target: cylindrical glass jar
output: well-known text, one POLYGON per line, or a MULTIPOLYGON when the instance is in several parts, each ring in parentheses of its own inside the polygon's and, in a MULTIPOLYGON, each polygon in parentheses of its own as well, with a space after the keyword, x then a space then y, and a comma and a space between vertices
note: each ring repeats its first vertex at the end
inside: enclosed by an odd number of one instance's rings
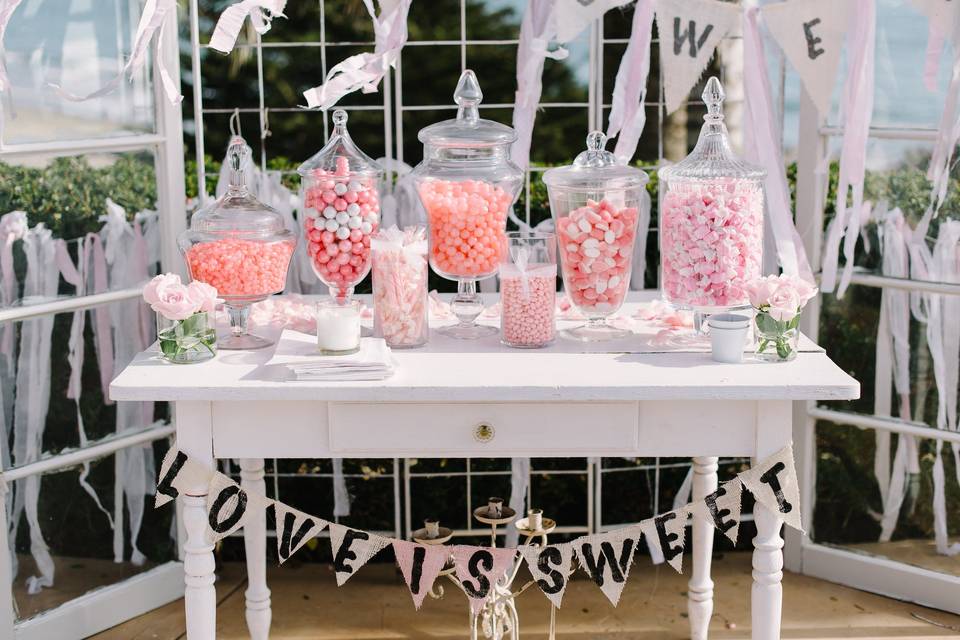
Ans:
POLYGON ((324 355, 347 355, 356 353, 360 350, 361 330, 361 320, 360 301, 354 300, 321 299, 316 305, 316 319, 318 350, 324 355))
POLYGON ((466 69, 461 76, 454 95, 458 108, 456 119, 433 124, 421 130, 418 137, 424 145, 424 158, 413 171, 419 195, 428 217, 430 240, 430 265, 441 276, 458 282, 458 293, 451 306, 460 323, 441 331, 458 338, 470 339, 496 333, 495 327, 476 325, 475 320, 484 307, 476 288, 476 281, 495 275, 501 262, 508 212, 518 196, 523 178, 523 171, 510 160, 510 146, 516 139, 516 132, 508 126, 479 117, 478 106, 482 100, 482 94, 474 72, 466 69))
POLYGON ((500 268, 501 326, 501 341, 510 347, 529 348, 544 347, 555 340, 556 276, 556 238, 552 233, 508 232, 506 239, 507 245, 500 268))
POLYGON ((301 196, 303 204, 303 221, 307 250, 313 270, 319 279, 329 287, 331 296, 341 301, 349 299, 355 287, 370 271, 370 239, 379 227, 380 211, 378 188, 383 171, 381 167, 358 148, 347 131, 348 113, 339 109, 332 114, 334 129, 328 142, 318 153, 299 166, 298 171, 301 177, 301 196))
POLYGON ((572 165, 551 169, 544 174, 559 244, 564 288, 572 303, 588 320, 586 324, 564 332, 565 336, 584 341, 596 341, 624 337, 629 332, 609 325, 605 319, 620 309, 629 288, 636 232, 648 177, 643 171, 617 163, 612 153, 603 150, 607 136, 596 130, 587 136, 587 150, 577 156, 572 165))
POLYGON ((676 164, 659 170, 660 192, 659 220, 661 263, 661 289, 665 299, 676 306, 704 313, 714 313, 748 306, 749 302, 744 287, 745 283, 761 275, 763 246, 764 182, 766 172, 737 158, 731 149, 722 113, 723 89, 716 77, 710 77, 702 96, 708 109, 697 145, 688 157, 676 164))
POLYGON ((374 336, 383 337, 391 348, 409 348, 421 346, 427 342, 429 333, 428 316, 428 280, 429 268, 427 258, 428 245, 426 237, 426 230, 422 227, 411 227, 400 231, 396 226, 380 231, 371 238, 372 260, 372 275, 374 310, 374 336))
POLYGON ((182 320, 171 320, 158 313, 156 315, 158 343, 162 357, 169 362, 181 364, 202 362, 214 358, 217 351, 217 340, 214 322, 207 312, 198 312, 182 320))
POLYGON ((231 320, 232 334, 219 342, 220 349, 256 349, 272 345, 273 341, 247 332, 246 324, 250 305, 282 291, 285 287, 287 271, 296 245, 296 233, 285 228, 282 215, 249 193, 243 177, 252 152, 241 137, 235 136, 228 149, 227 159, 230 164, 230 184, 226 193, 211 204, 193 213, 189 229, 180 236, 179 243, 192 279, 212 285, 223 300, 231 320))

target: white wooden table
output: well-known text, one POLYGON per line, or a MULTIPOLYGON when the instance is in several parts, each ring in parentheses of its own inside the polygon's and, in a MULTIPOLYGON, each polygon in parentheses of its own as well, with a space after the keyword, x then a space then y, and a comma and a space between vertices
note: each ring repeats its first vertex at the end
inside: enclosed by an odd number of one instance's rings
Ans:
MULTIPOLYGON (((186 366, 165 364, 152 352, 141 353, 111 384, 112 399, 174 402, 178 447, 212 468, 216 458, 240 458, 243 487, 264 493, 263 458, 528 457, 643 456, 694 457, 694 499, 716 490, 718 456, 767 457, 791 441, 792 401, 858 398, 860 386, 821 351, 803 351, 792 363, 720 365, 701 352, 577 353, 570 343, 545 350, 521 351, 462 342, 464 351, 438 339, 423 349, 395 352, 398 372, 386 382, 294 382, 265 364, 271 352, 224 352, 208 363, 186 366), (493 426, 493 438, 476 437, 480 424, 493 426)), ((213 546, 205 541, 205 486, 196 486, 182 496, 187 632, 188 640, 213 640, 216 610, 213 546)), ((758 503, 754 511, 757 534, 753 541, 752 637, 767 640, 779 638, 782 598, 782 556, 781 519, 758 503)), ((271 620, 270 593, 265 580, 266 526, 264 513, 244 528, 249 585, 246 591, 246 618, 253 639, 267 639, 271 620)), ((692 638, 705 638, 713 607, 713 584, 709 576, 714 528, 696 520, 692 527, 693 566, 687 595, 692 638)))

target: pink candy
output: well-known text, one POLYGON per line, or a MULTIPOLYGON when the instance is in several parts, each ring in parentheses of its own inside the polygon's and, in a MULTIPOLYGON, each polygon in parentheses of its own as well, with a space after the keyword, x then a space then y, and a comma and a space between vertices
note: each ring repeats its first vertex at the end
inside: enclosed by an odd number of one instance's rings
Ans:
POLYGON ((428 281, 427 244, 425 231, 422 227, 401 232, 394 227, 374 236, 372 240, 372 259, 374 314, 374 332, 392 347, 411 347, 425 344, 428 336, 428 281))
POLYGON ((501 292, 501 334, 503 342, 511 346, 522 347, 537 347, 551 343, 555 336, 556 281, 556 265, 532 264, 527 266, 526 279, 515 265, 502 265, 500 270, 501 292))
POLYGON ((469 180, 460 181, 430 180, 421 184, 419 188, 420 197, 427 213, 429 223, 431 260, 435 270, 444 275, 456 277, 478 278, 491 275, 497 271, 502 253, 508 208, 512 205, 512 196, 499 187, 483 181, 469 180))
POLYGON ((638 212, 634 207, 617 208, 605 199, 598 202, 588 200, 586 205, 573 211, 568 215, 557 219, 557 231, 565 285, 572 302, 589 316, 593 313, 609 314, 617 310, 621 305, 628 289, 638 212))
POLYGON ((226 239, 195 244, 185 254, 192 279, 206 283, 216 288, 220 296, 265 296, 282 291, 285 286, 287 269, 295 247, 294 242, 264 242, 235 239, 226 239))
POLYGON ((749 303, 743 287, 744 283, 760 276, 763 241, 763 193, 753 182, 731 182, 724 183, 698 183, 686 182, 670 186, 663 197, 660 210, 662 285, 665 298, 672 303, 695 307, 730 307, 749 303))

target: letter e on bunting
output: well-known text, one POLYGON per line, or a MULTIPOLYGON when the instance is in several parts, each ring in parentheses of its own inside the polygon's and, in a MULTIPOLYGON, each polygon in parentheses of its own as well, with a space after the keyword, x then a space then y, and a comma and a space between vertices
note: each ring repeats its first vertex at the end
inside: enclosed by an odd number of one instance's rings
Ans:
POLYGON ((275 521, 275 528, 277 540, 277 551, 279 563, 282 564, 305 544, 323 530, 329 522, 297 510, 275 501, 274 505, 275 521))
POLYGON ((425 597, 432 587, 437 577, 444 567, 450 555, 450 548, 440 545, 427 545, 395 539, 391 541, 399 567, 413 599, 416 609, 419 610, 425 597))
POLYGON ((563 596, 573 570, 572 562, 574 554, 574 546, 570 543, 540 547, 527 545, 519 548, 537 585, 556 608, 560 609, 563 596))
POLYGON ((801 523, 799 491, 792 449, 792 445, 788 445, 775 454, 738 475, 739 479, 758 501, 775 513, 780 514, 786 524, 799 531, 803 531, 801 523))
POLYGON ((733 480, 720 485, 716 491, 708 495, 702 500, 692 503, 692 510, 694 517, 704 520, 712 525, 725 535, 735 544, 737 543, 739 527, 741 520, 741 512, 742 486, 739 480, 733 480))
POLYGON ((638 527, 626 527, 603 534, 582 537, 573 542, 581 566, 586 571, 612 604, 617 605, 629 574, 635 549, 642 534, 638 527))
POLYGON ((491 548, 462 545, 456 545, 451 548, 456 566, 456 576, 470 601, 471 611, 475 614, 479 613, 485 600, 490 593, 494 585, 511 567, 516 555, 516 549, 491 548))
POLYGON ((685 530, 688 517, 687 507, 662 514, 650 519, 643 521, 639 525, 647 539, 647 543, 651 550, 651 556, 664 558, 678 573, 682 573, 682 561, 685 542, 685 530))
POLYGON ((333 556, 333 565, 338 586, 342 586, 352 575, 369 561, 377 553, 389 544, 390 540, 380 536, 331 522, 329 526, 333 556))

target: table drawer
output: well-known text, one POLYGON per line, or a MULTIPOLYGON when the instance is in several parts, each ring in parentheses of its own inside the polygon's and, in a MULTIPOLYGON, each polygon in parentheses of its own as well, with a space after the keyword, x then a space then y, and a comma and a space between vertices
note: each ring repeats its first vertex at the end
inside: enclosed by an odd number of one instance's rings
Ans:
POLYGON ((628 403, 446 403, 424 404, 387 403, 331 403, 329 408, 330 450, 333 455, 360 456, 391 452, 397 456, 451 456, 462 457, 565 456, 624 455, 636 450, 638 434, 638 404, 628 403))

